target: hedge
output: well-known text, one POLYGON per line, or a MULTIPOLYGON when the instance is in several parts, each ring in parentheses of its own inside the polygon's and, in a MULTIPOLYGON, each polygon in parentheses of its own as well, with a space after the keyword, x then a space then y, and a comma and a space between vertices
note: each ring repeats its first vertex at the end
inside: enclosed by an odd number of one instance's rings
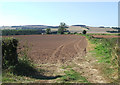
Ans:
POLYGON ((18 44, 18 40, 14 38, 3 38, 2 41, 2 67, 3 69, 7 68, 12 65, 13 67, 16 63, 17 65, 18 60, 17 49, 18 44))
POLYGON ((3 31, 2 29, 2 34, 3 36, 14 35, 26 35, 39 34, 46 32, 45 31, 41 29, 21 29, 17 30, 13 29, 4 29, 3 31))

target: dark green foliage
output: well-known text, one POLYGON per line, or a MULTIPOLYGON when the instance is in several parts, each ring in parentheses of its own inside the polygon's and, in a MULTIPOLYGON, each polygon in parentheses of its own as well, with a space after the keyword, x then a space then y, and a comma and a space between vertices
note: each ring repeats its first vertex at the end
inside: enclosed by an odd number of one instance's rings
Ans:
POLYGON ((46 29, 46 34, 51 34, 51 29, 49 28, 46 29))
POLYGON ((74 34, 77 34, 77 32, 74 32, 74 34))
POLYGON ((18 62, 18 58, 17 51, 18 40, 13 38, 3 38, 2 41, 2 65, 3 69, 7 68, 12 65, 14 65, 18 62))
POLYGON ((67 27, 65 23, 61 22, 63 23, 60 23, 58 31, 58 34, 64 34, 64 32, 65 32, 67 27))
POLYGON ((88 32, 85 30, 84 29, 82 33, 85 34, 88 32))
POLYGON ((68 32, 69 35, 71 32, 68 32))
POLYGON ((3 36, 12 35, 27 35, 36 34, 40 34, 45 31, 42 30, 40 29, 23 29, 17 30, 13 29, 15 30, 5 29, 7 30, 2 30, 2 34, 3 36))

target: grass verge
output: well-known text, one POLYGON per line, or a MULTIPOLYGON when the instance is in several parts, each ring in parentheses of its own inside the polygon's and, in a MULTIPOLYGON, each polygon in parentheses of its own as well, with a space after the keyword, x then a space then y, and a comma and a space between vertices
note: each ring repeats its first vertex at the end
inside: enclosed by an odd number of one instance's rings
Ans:
POLYGON ((85 77, 81 76, 81 74, 72 69, 71 69, 64 71, 65 75, 60 78, 57 82, 64 83, 89 83, 85 77))
POLYGON ((99 65, 99 70, 100 68, 101 72, 106 78, 107 79, 111 82, 115 82, 114 83, 118 82, 118 75, 119 77, 118 70, 119 67, 118 64, 119 59, 117 54, 119 53, 118 51, 117 38, 107 38, 109 39, 103 38, 93 38, 91 35, 87 34, 88 35, 84 35, 90 42, 90 43, 95 45, 94 49, 90 52, 94 55, 91 55, 96 58, 98 60, 97 63, 99 63, 100 67, 99 65))

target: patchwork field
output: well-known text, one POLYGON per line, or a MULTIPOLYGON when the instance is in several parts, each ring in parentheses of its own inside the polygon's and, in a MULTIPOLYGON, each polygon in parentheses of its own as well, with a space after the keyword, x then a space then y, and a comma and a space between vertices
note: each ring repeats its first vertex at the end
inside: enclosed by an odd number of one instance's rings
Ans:
MULTIPOLYGON (((89 33, 118 33, 118 29, 108 28, 104 28, 94 27, 90 27, 86 26, 88 27, 86 28, 78 26, 68 26, 70 27, 66 29, 73 33, 75 32, 82 33, 83 30, 86 30, 88 34, 89 33), (88 28, 88 29, 87 30, 87 28, 88 28)), ((59 29, 57 28, 51 28, 52 31, 57 31, 59 29)))
POLYGON ((117 29, 109 28, 105 28, 93 27, 87 27, 90 29, 86 31, 89 33, 117 33, 119 31, 117 29))

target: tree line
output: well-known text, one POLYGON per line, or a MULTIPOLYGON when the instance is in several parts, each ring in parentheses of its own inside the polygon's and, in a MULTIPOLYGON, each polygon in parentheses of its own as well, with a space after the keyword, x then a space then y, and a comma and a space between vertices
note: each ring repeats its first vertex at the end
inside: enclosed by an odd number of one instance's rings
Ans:
POLYGON ((40 29, 18 29, 20 30, 11 29, 13 30, 9 29, 4 29, 6 30, 2 30, 2 34, 3 36, 12 35, 29 35, 36 34, 40 34, 45 31, 42 30, 40 29))

